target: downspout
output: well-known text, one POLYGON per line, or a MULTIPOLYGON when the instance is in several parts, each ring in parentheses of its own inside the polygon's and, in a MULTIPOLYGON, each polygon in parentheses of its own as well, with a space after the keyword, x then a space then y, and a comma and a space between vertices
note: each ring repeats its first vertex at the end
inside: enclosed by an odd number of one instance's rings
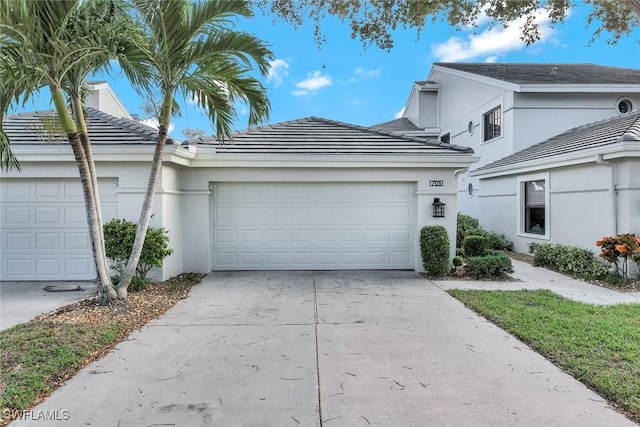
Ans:
POLYGON ((596 163, 608 167, 610 170, 609 190, 610 196, 610 203, 612 226, 612 236, 616 236, 618 234, 617 217, 617 208, 615 186, 615 172, 614 165, 610 162, 604 160, 602 154, 596 154, 595 159, 596 163))

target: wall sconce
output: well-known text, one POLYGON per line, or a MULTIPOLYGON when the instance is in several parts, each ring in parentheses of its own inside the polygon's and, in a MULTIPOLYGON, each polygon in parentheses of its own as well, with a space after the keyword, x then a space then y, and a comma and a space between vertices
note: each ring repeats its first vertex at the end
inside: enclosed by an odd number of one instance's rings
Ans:
POLYGON ((434 198, 434 201, 432 205, 433 207, 433 217, 436 218, 441 218, 445 217, 445 203, 441 202, 439 198, 434 198))

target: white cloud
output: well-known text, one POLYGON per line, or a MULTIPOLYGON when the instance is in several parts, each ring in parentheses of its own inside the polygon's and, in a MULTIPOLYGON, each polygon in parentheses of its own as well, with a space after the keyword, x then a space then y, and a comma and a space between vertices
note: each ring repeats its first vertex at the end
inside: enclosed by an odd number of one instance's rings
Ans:
POLYGON ((354 74, 358 77, 363 79, 367 79, 380 77, 381 73, 381 69, 369 70, 365 70, 361 67, 360 67, 355 70, 354 74))
MULTIPOLYGON (((157 129, 159 128, 159 124, 158 119, 154 118, 150 118, 141 120, 139 122, 147 126, 157 129)), ((174 130, 175 126, 173 123, 170 123, 168 133, 170 133, 174 130)))
POLYGON ((405 109, 404 106, 401 110, 394 114, 394 119, 398 119, 402 117, 404 113, 405 109))
MULTIPOLYGON (((511 23, 507 28, 497 25, 487 29, 478 34, 471 34, 465 39, 458 37, 453 37, 443 43, 431 46, 433 55, 438 61, 449 62, 463 61, 485 56, 485 62, 496 62, 500 56, 514 50, 519 50, 526 46, 520 38, 521 28, 525 22, 525 18, 521 18, 511 23)), ((552 38, 554 31, 550 26, 548 13, 543 9, 539 9, 535 21, 540 27, 541 42, 545 42, 552 38)), ((486 22, 481 16, 478 22, 486 22)))
POLYGON ((281 85, 284 78, 288 75, 288 71, 289 65, 285 60, 279 59, 270 62, 270 67, 267 76, 267 81, 274 83, 274 86, 277 87, 281 85))
POLYGON ((296 96, 301 96, 306 95, 311 92, 314 92, 324 87, 333 85, 333 81, 331 77, 327 75, 322 75, 321 71, 315 71, 312 73, 307 75, 307 79, 300 82, 296 84, 296 87, 299 88, 292 93, 296 96))
POLYGON ((358 81, 371 79, 380 77, 381 73, 381 69, 366 70, 361 67, 357 67, 353 74, 345 84, 350 84, 354 83, 358 81))

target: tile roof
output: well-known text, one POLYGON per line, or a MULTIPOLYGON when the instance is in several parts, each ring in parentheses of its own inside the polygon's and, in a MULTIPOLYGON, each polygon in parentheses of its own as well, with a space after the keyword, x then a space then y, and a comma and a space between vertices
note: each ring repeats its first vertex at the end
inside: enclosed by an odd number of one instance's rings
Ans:
POLYGON ((220 143, 215 137, 188 140, 183 144, 198 145, 210 145, 215 146, 216 153, 239 154, 307 154, 334 155, 338 154, 361 155, 405 155, 418 156, 425 155, 473 153, 473 149, 423 139, 394 135, 389 132, 384 132, 331 120, 314 117, 309 117, 255 128, 234 133, 231 142, 220 143))
POLYGON ((491 170, 499 167, 516 165, 526 162, 549 158, 607 146, 625 141, 633 141, 640 142, 640 109, 629 113, 616 116, 608 119, 574 128, 514 154, 478 168, 473 172, 491 170))
POLYGON ((406 117, 401 118, 373 125, 369 127, 370 130, 386 132, 395 132, 420 131, 421 129, 419 128, 412 122, 406 117))
MULTIPOLYGON (((157 130, 133 120, 117 118, 87 106, 86 110, 89 135, 92 144, 155 144, 157 136, 157 130)), ((28 145, 54 143, 67 140, 61 129, 54 111, 39 111, 28 113, 22 113, 5 117, 4 130, 13 145, 28 145)), ((174 140, 168 139, 167 144, 173 144, 174 140)))
POLYGON ((585 63, 580 64, 550 63, 535 64, 531 63, 434 63, 438 66, 482 76, 515 84, 576 84, 580 85, 603 84, 640 84, 640 69, 622 68, 585 63))

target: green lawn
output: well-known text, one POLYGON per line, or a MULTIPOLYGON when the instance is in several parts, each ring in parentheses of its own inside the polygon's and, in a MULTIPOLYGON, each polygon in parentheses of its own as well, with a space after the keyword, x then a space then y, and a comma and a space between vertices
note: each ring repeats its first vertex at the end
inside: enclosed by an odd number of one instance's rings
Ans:
POLYGON ((537 351, 623 409, 636 420, 640 420, 640 304, 611 306, 605 307, 576 302, 565 299, 547 290, 529 291, 505 291, 451 290, 450 294, 472 309, 525 342, 537 351))
POLYGON ((72 376, 86 361, 91 359, 93 353, 101 351, 115 340, 125 328, 123 324, 79 325, 65 325, 26 323, 0 332, 0 364, 0 407, 5 411, 16 411, 27 408, 41 396, 45 396, 57 385, 72 376))

